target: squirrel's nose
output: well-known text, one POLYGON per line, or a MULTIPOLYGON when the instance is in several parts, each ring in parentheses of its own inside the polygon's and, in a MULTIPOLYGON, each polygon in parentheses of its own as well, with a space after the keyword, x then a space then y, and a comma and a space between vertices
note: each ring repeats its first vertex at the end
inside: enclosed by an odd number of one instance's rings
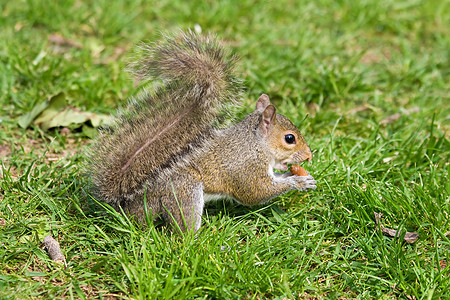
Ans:
POLYGON ((309 147, 307 149, 299 151, 298 153, 300 157, 300 159, 302 162, 305 161, 311 161, 312 159, 312 153, 309 147))
POLYGON ((312 153, 309 147, 308 145, 308 147, 304 154, 305 156, 305 160, 307 161, 311 161, 312 159, 312 153))

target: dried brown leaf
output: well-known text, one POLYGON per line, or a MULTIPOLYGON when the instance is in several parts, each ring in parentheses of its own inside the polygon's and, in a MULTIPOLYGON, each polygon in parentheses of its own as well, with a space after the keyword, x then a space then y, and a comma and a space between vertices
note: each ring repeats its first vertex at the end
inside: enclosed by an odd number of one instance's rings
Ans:
MULTIPOLYGON (((390 237, 399 238, 401 234, 401 232, 393 229, 387 228, 384 227, 381 222, 382 214, 383 213, 378 213, 374 212, 375 220, 375 222, 381 230, 384 235, 390 237)), ((416 232, 406 232, 404 236, 404 241, 410 244, 415 243, 419 236, 416 232)))

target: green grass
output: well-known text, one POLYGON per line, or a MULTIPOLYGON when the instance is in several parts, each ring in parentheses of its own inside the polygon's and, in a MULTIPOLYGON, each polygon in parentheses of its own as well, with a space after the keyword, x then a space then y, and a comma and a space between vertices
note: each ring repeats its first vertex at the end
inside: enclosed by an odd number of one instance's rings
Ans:
POLYGON ((450 2, 445 0, 277 1, 128 1, 28 1, 0 1, 0 155, 2 163, 0 185, 0 299, 90 298, 343 298, 447 299, 450 285, 449 197, 450 61, 450 2), (197 24, 205 31, 215 32, 241 56, 240 71, 246 82, 245 103, 238 116, 252 111, 256 99, 263 92, 268 94, 281 112, 291 118, 301 129, 314 152, 314 160, 306 166, 318 182, 318 189, 306 193, 294 192, 279 198, 269 205, 249 209, 233 203, 219 201, 207 207, 201 228, 197 235, 176 236, 160 227, 141 228, 132 221, 95 203, 87 194, 88 178, 83 174, 84 150, 90 139, 77 127, 44 131, 34 125, 25 130, 18 126, 18 120, 44 100, 61 94, 69 104, 83 111, 110 113, 126 99, 138 92, 123 69, 133 45, 143 40, 153 40, 160 30, 191 28, 197 24), (375 227, 373 212, 382 212, 385 227, 417 232, 420 236, 416 243, 409 245, 382 235, 375 227), (42 239, 51 233, 59 242, 67 260, 67 267, 52 262, 42 247, 42 239), (57 33, 73 45, 59 45, 48 38, 57 33))

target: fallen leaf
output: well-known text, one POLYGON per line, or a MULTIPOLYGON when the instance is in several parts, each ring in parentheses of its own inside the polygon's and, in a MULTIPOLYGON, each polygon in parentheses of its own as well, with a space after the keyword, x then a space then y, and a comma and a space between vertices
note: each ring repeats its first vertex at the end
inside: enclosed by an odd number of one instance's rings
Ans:
MULTIPOLYGON (((381 224, 382 213, 378 213, 374 212, 375 220, 375 222, 381 230, 382 232, 385 236, 399 238, 401 234, 400 231, 394 230, 395 229, 386 228, 381 224)), ((417 240, 419 236, 416 232, 406 232, 404 236, 404 241, 405 241, 410 244, 414 243, 417 240)))
POLYGON ((30 125, 37 116, 46 108, 47 108, 50 102, 50 99, 47 99, 46 101, 39 103, 28 113, 19 118, 19 119, 18 123, 20 127, 24 129, 30 126, 30 125))
POLYGON ((90 126, 84 125, 82 127, 82 133, 86 136, 92 139, 98 135, 98 131, 97 129, 90 126))
POLYGON ((36 105, 31 112, 19 119, 19 125, 23 128, 27 128, 32 122, 45 130, 56 127, 65 127, 76 124, 81 125, 89 122, 94 127, 98 127, 103 124, 110 122, 110 116, 98 114, 95 113, 82 111, 68 104, 66 97, 64 93, 59 93, 50 97, 45 101, 36 105))

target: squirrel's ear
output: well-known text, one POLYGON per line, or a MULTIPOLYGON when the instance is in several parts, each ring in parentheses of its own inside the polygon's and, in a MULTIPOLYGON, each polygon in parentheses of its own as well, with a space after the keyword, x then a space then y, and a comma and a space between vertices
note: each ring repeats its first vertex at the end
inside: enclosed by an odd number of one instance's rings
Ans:
POLYGON ((276 109, 273 105, 269 104, 265 109, 262 114, 259 125, 258 126, 259 129, 263 135, 267 135, 267 134, 271 127, 272 126, 276 124, 276 109))
POLYGON ((256 111, 263 112, 266 108, 266 107, 270 105, 270 101, 268 96, 266 94, 262 94, 257 101, 256 106, 256 111))

